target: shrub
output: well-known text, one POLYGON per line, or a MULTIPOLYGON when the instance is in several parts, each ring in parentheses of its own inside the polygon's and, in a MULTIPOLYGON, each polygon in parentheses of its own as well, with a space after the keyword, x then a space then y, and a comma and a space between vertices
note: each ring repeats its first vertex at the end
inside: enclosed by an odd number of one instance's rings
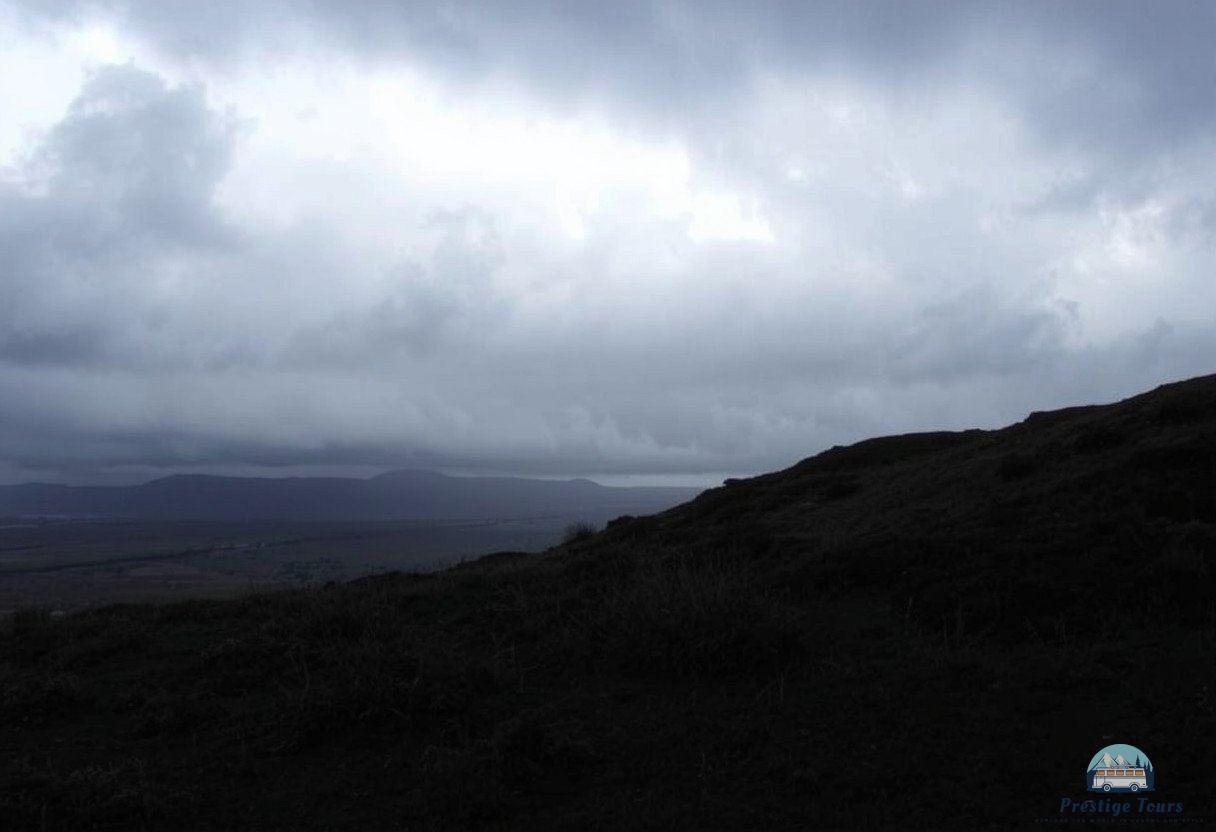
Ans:
POLYGON ((566 526, 563 537, 563 543, 567 544, 579 542, 589 539, 594 536, 597 530, 594 524, 584 521, 580 521, 566 526))

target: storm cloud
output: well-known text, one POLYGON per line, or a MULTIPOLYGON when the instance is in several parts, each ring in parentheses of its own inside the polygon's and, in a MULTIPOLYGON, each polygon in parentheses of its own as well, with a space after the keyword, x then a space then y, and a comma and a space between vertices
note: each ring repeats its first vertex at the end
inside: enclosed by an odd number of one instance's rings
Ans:
POLYGON ((1202 4, 1062 3, 408 3, 259 0, 0 3, 0 326, 0 479, 98 481, 179 471, 375 470, 409 465, 465 471, 604 477, 650 475, 704 480, 782 467, 833 444, 894 431, 1001 426, 1036 409, 1117 398, 1166 381, 1210 371, 1216 348, 1216 150, 1212 8, 1202 4))

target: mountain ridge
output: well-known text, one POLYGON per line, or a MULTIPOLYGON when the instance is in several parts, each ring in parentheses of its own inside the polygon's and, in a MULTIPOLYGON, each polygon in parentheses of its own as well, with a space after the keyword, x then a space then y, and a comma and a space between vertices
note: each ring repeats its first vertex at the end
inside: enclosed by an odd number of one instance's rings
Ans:
POLYGON ((444 519, 475 519, 593 512, 600 514, 618 508, 623 512, 652 512, 693 496, 699 489, 655 486, 605 486, 583 479, 559 481, 509 477, 455 477, 437 472, 405 469, 365 478, 317 477, 234 477, 205 474, 174 474, 131 486, 77 486, 33 483, 0 487, 0 515, 56 515, 165 520, 300 520, 365 521, 444 519))

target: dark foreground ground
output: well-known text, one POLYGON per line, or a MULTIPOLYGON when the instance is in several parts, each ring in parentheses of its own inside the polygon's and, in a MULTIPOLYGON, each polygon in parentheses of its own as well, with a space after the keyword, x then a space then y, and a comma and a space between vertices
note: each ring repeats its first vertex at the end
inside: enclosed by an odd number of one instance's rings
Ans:
POLYGON ((430 575, 384 575, 345 584, 223 601, 111 607, 58 618, 29 611, 9 618, 0 637, 0 814, 4 829, 1023 829, 1083 825, 1216 828, 1216 377, 1204 377, 1110 406, 1039 414, 1002 431, 890 437, 827 452, 782 472, 728 485, 659 516, 616 521, 604 532, 537 555, 501 555, 430 575), (1157 790, 1124 814, 1059 812, 1063 798, 1084 801, 1084 770, 1094 752, 1115 741, 1147 751, 1157 772, 1157 790))

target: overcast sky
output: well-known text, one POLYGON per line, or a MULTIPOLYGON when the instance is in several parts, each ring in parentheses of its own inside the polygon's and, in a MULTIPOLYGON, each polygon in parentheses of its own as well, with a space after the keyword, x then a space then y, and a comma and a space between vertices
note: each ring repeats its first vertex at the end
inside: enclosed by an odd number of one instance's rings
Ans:
POLYGON ((368 474, 395 467, 707 484, 789 465, 833 445, 893 432, 1003 426, 1039 409, 1116 399, 1216 368, 1216 2, 840 2, 385 0, 0 0, 0 481, 131 482, 175 472, 368 474))

